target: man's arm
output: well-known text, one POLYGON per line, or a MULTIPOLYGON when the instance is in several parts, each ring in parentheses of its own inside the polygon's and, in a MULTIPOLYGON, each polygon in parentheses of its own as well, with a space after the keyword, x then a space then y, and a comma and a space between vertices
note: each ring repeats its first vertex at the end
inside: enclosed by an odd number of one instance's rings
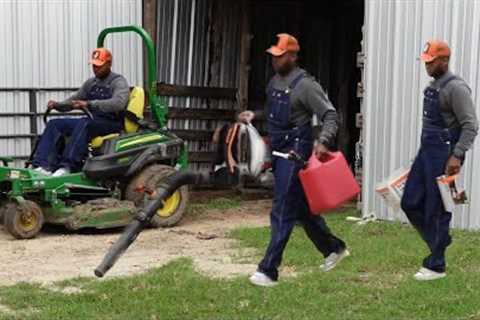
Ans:
POLYGON ((112 98, 103 100, 89 100, 89 107, 93 109, 97 109, 104 112, 109 113, 124 111, 127 105, 129 96, 129 89, 128 84, 124 77, 119 77, 112 82, 112 87, 113 93, 112 98))
POLYGON ((327 110, 324 114, 323 121, 322 119, 323 124, 322 129, 317 139, 318 142, 327 146, 330 146, 334 144, 335 139, 338 128, 338 116, 335 110, 327 110))
POLYGON ((470 149, 478 132, 479 126, 470 90, 465 84, 452 87, 451 96, 451 103, 453 111, 461 127, 461 132, 459 140, 452 153, 459 159, 463 160, 466 152, 470 149))
MULTIPOLYGON (((73 101, 78 100, 86 100, 88 88, 92 80, 93 79, 88 79, 90 80, 85 81, 79 89, 72 95, 66 99, 57 103, 61 104, 72 104, 73 101)), ((59 111, 63 112, 67 112, 72 110, 74 108, 70 107, 63 106, 59 111)), ((48 108, 50 108, 54 107, 57 102, 53 100, 49 100, 51 101, 48 101, 48 108)))
POLYGON ((453 111, 461 127, 461 132, 459 140, 454 149, 452 156, 448 159, 445 170, 447 175, 453 175, 459 173, 461 169, 462 162, 468 149, 472 146, 474 139, 478 132, 478 124, 472 99, 470 90, 465 84, 453 87, 450 98, 453 111))
POLYGON ((317 142, 327 147, 333 144, 335 139, 338 128, 338 119, 336 111, 320 84, 312 80, 305 83, 305 93, 303 97, 302 102, 306 108, 308 108, 312 113, 317 115, 318 119, 322 122, 321 130, 316 138, 317 142))

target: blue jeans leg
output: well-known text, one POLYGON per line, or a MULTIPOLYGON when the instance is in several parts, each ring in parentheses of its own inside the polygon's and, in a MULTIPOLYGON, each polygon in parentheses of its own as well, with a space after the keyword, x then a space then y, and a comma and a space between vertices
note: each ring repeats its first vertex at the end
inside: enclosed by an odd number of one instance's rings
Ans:
POLYGON ((72 133, 74 128, 78 121, 78 119, 69 119, 54 119, 49 121, 39 141, 32 163, 36 167, 41 167, 48 170, 55 170, 58 165, 59 154, 58 145, 61 138, 70 136, 72 133))
POLYGON ((430 146, 425 148, 425 157, 426 179, 425 183, 427 188, 425 209, 426 219, 425 237, 427 238, 427 243, 432 254, 424 259, 423 266, 432 270, 442 272, 446 269, 445 254, 446 249, 451 243, 451 237, 449 233, 449 229, 452 216, 451 212, 446 212, 442 200, 441 195, 436 182, 436 178, 444 174, 446 165, 449 155, 449 147, 441 146, 430 146))
POLYGON ((345 248, 345 243, 333 235, 328 228, 323 218, 319 216, 313 216, 310 214, 303 190, 298 177, 298 172, 300 168, 292 162, 284 159, 277 159, 275 162, 275 194, 271 216, 271 239, 263 259, 258 266, 258 270, 266 274, 273 280, 278 280, 278 268, 281 264, 283 253, 296 221, 301 220, 307 235, 321 253, 326 256, 333 252, 339 252, 345 248))
POLYGON ((306 209, 300 212, 305 212, 300 218, 303 227, 307 235, 319 252, 321 252, 324 257, 326 257, 334 252, 338 253, 342 251, 347 247, 344 241, 332 234, 323 217, 319 215, 311 215, 306 202, 304 200, 302 205, 299 205, 300 208, 302 206, 306 209))
POLYGON ((440 145, 422 146, 422 147, 413 165, 406 184, 403 198, 402 199, 402 208, 412 224, 417 230, 430 249, 431 254, 423 260, 423 266, 429 269, 439 272, 445 271, 446 264, 445 257, 445 253, 446 249, 451 242, 451 238, 449 232, 449 227, 452 216, 451 212, 446 212, 444 208, 439 190, 436 182, 436 178, 444 173, 446 162, 449 155, 448 148, 440 145))
POLYGON ((412 225, 419 233, 423 240, 427 241, 424 234, 425 222, 425 208, 426 188, 425 181, 426 181, 424 165, 424 156, 422 151, 420 150, 411 168, 405 187, 403 196, 401 202, 401 207, 412 225))
POLYGON ((290 161, 283 159, 277 159, 275 165, 274 175, 275 181, 275 194, 270 218, 271 222, 271 238, 264 257, 257 269, 267 275, 273 280, 278 280, 278 268, 281 263, 284 250, 293 229, 296 219, 296 214, 294 206, 296 201, 294 193, 295 191, 295 185, 291 182, 296 174, 295 165, 290 161))
POLYGON ((68 168, 72 171, 80 171, 83 166, 83 162, 88 154, 88 146, 91 139, 98 136, 101 136, 121 131, 124 125, 119 121, 115 121, 99 118, 95 118, 92 120, 88 118, 80 118, 76 124, 71 135, 71 138, 64 151, 60 166, 63 167, 68 168))

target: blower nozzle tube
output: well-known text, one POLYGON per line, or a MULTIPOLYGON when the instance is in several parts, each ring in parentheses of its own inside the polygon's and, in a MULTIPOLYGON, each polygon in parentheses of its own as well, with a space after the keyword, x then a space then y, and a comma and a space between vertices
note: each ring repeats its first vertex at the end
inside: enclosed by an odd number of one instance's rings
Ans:
POLYGON ((148 202, 146 206, 138 211, 132 220, 125 228, 122 234, 118 239, 110 248, 100 264, 94 272, 97 277, 103 277, 119 258, 136 239, 139 234, 149 223, 159 209, 163 208, 163 202, 179 188, 184 185, 191 184, 200 184, 207 183, 210 179, 209 175, 201 172, 198 173, 189 171, 180 171, 166 178, 164 182, 155 191, 153 200, 148 202))

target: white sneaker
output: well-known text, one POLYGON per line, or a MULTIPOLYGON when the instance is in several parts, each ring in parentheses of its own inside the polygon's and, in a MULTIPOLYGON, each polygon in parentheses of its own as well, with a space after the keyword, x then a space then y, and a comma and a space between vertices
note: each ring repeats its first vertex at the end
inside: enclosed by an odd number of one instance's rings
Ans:
POLYGON ((342 252, 338 253, 331 253, 330 255, 325 258, 325 262, 320 267, 322 270, 326 272, 331 270, 336 267, 337 264, 346 257, 350 255, 349 251, 345 248, 342 252))
POLYGON ((261 272, 257 271, 251 276, 250 275, 249 281, 253 284, 259 286, 269 287, 274 286, 278 284, 278 282, 273 280, 265 274, 261 272))
POLYGON ((34 169, 34 171, 43 175, 47 175, 48 176, 52 175, 52 172, 49 171, 41 167, 38 167, 34 169))
POLYGON ((414 276, 415 279, 419 281, 427 281, 440 279, 446 277, 446 273, 444 272, 438 272, 422 267, 414 276))
POLYGON ((67 174, 70 174, 70 170, 67 168, 60 168, 58 169, 54 172, 52 176, 54 177, 58 177, 63 176, 67 174))

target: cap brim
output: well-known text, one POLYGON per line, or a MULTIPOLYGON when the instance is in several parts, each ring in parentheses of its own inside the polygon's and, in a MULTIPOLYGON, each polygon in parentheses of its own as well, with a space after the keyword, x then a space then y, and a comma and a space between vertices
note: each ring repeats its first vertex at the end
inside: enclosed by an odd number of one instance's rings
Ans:
POLYGON ((265 51, 267 52, 274 56, 281 56, 287 52, 285 49, 281 49, 276 46, 271 46, 270 48, 265 51))
POLYGON ((90 64, 97 66, 103 66, 107 61, 100 60, 96 59, 92 59, 91 61, 90 59, 90 64))
POLYGON ((430 55, 425 53, 422 53, 420 57, 420 60, 424 62, 430 62, 434 61, 436 57, 430 55))

